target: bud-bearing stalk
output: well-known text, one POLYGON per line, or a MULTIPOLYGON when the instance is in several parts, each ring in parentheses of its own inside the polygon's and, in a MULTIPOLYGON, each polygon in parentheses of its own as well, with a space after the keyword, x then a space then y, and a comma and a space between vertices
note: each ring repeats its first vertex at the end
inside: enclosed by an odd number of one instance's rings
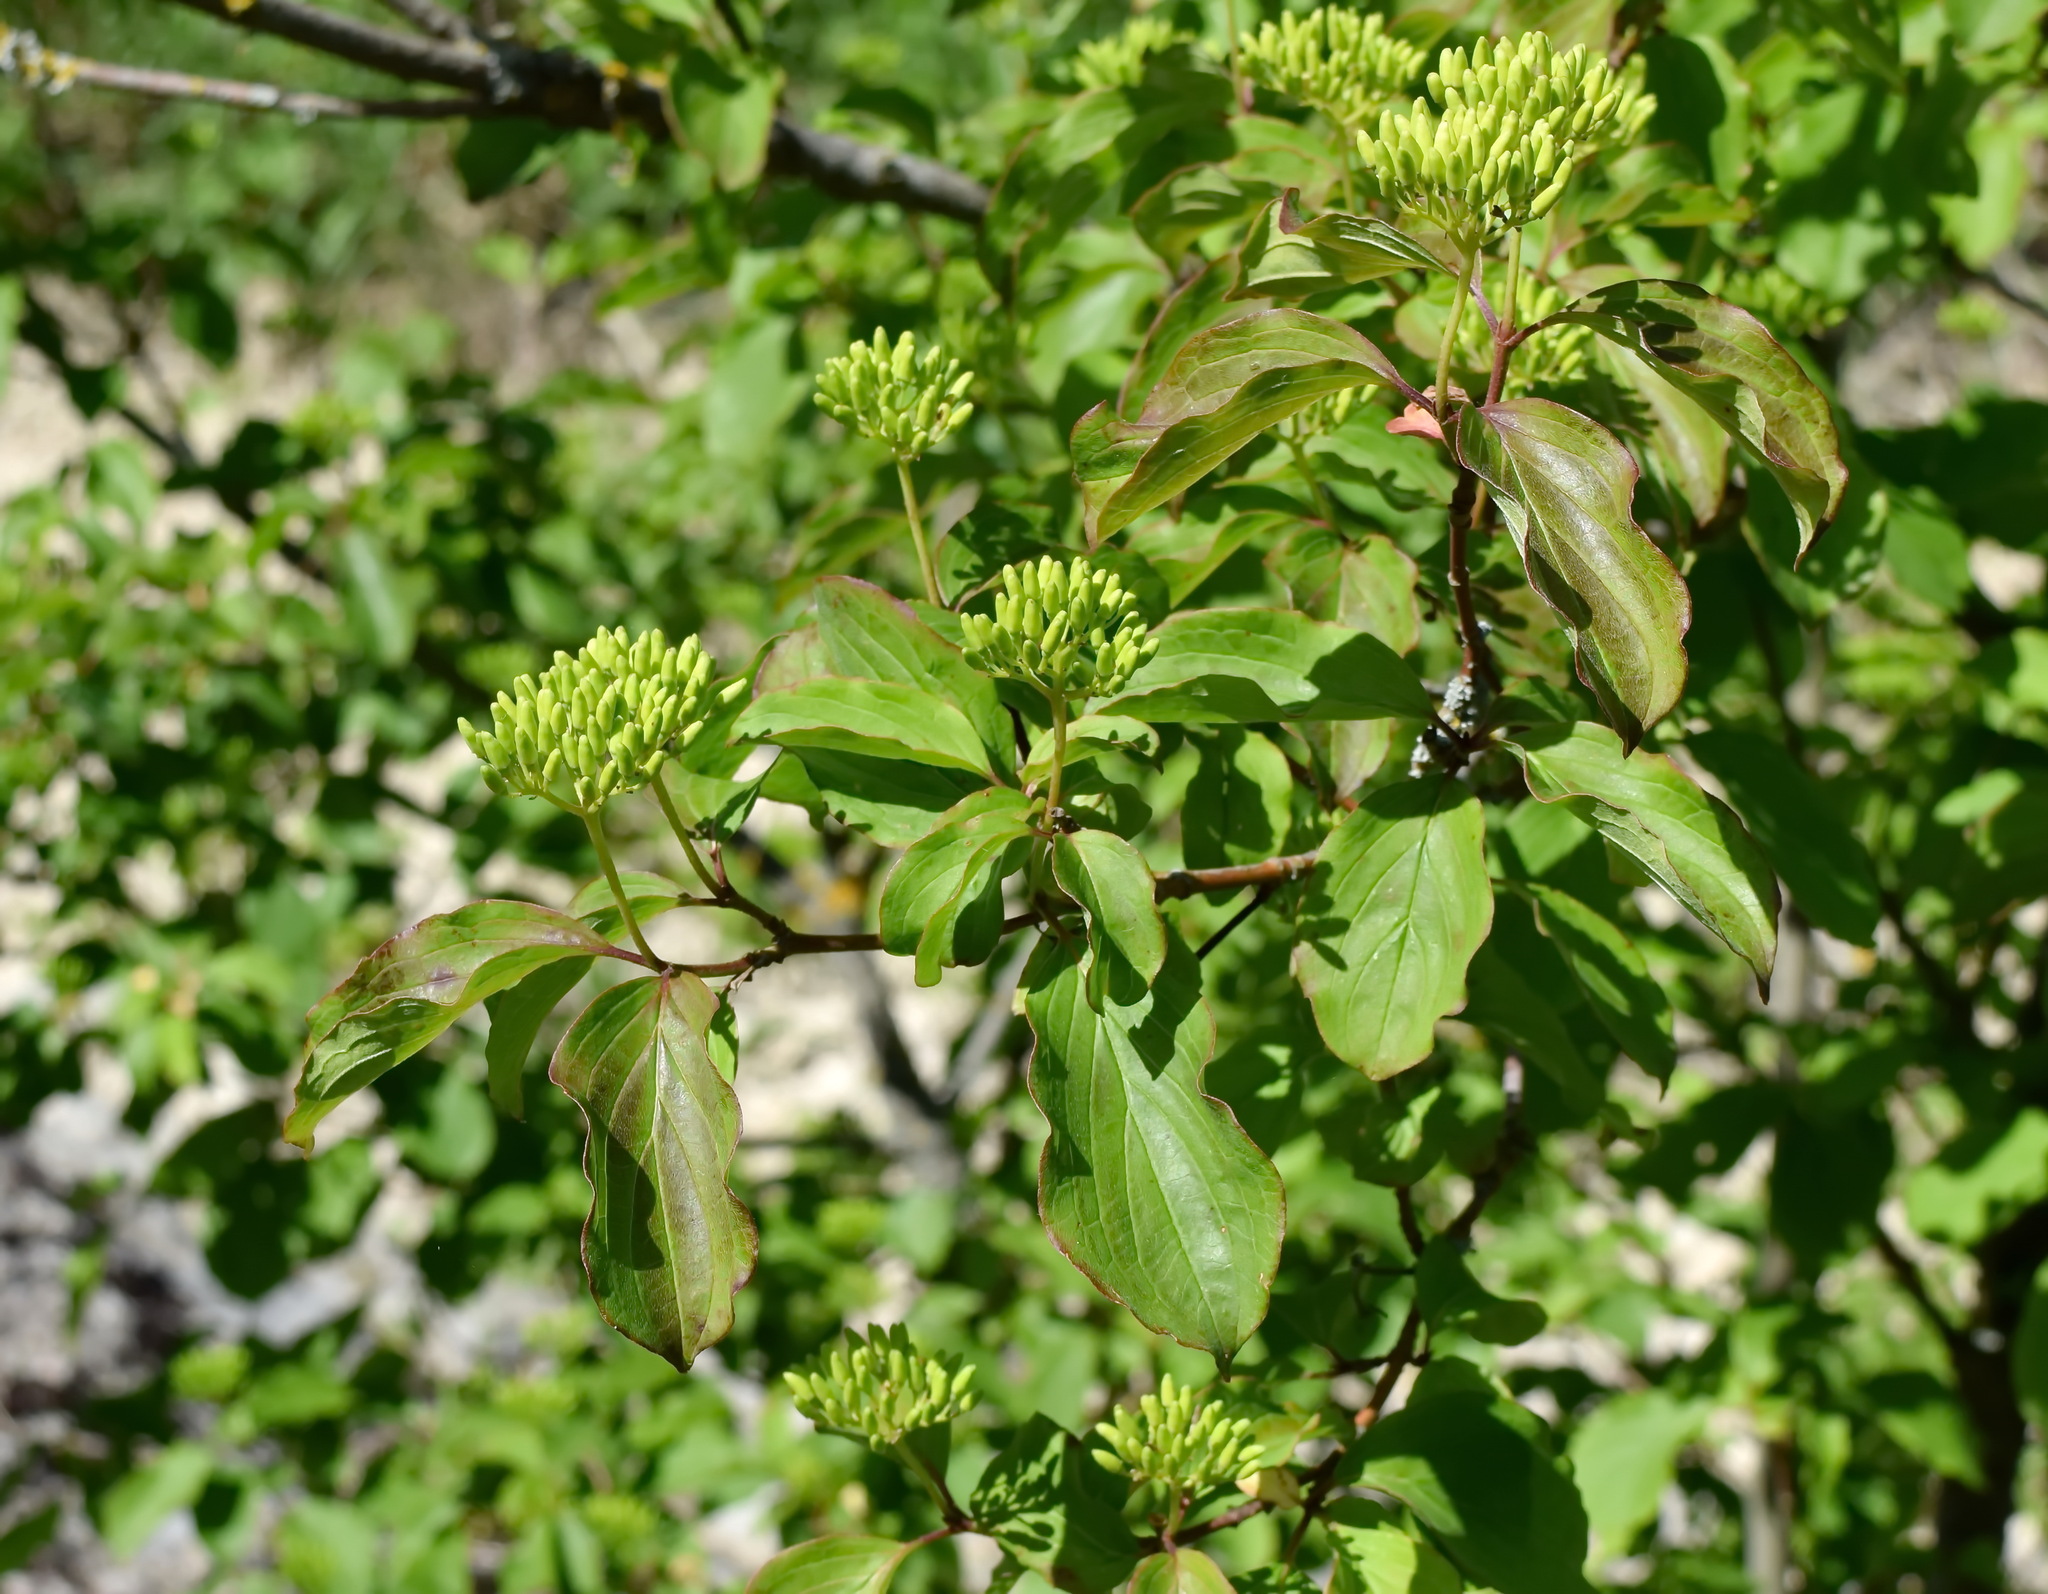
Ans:
POLYGON ((920 1350, 900 1325, 887 1329, 873 1328, 866 1337, 850 1333, 846 1344, 783 1376, 799 1411, 816 1425, 863 1438, 877 1453, 892 1449, 909 1433, 945 1424, 973 1409, 978 1397, 970 1386, 976 1367, 962 1364, 960 1356, 937 1358, 920 1350))
POLYGON ((961 616, 964 651, 969 663, 988 674, 1034 683, 1064 710, 1067 703, 1120 692, 1143 661, 1157 649, 1134 599, 1114 573, 1095 569, 1082 557, 1066 564, 1048 556, 1004 568, 993 619, 969 613, 961 616))
POLYGON ((1253 1427, 1249 1418, 1230 1418, 1222 1404, 1197 1401, 1193 1390, 1178 1386, 1170 1374, 1163 1377, 1158 1393, 1142 1396, 1137 1412, 1121 1406, 1095 1430, 1110 1448, 1091 1452, 1099 1465, 1138 1484, 1159 1482, 1183 1497, 1254 1474, 1264 1456, 1264 1447, 1250 1439, 1253 1427))
POLYGON ((1240 55, 1247 73, 1257 82, 1314 108, 1349 133, 1356 130, 1387 100, 1399 97, 1420 71, 1427 57, 1424 48, 1388 35, 1383 16, 1326 5, 1304 15, 1287 14, 1240 39, 1240 55))
POLYGON ((906 330, 891 349, 882 330, 877 328, 871 345, 856 341, 844 356, 828 360, 819 377, 815 401, 821 409, 870 438, 886 443, 901 462, 915 459, 956 431, 972 414, 974 405, 961 401, 975 377, 936 345, 919 352, 917 338, 906 330))
MULTIPOLYGON (((522 676, 492 704, 492 729, 480 730, 465 718, 457 725, 493 792, 540 797, 591 816, 611 798, 631 792, 651 782, 674 751, 689 746, 702 729, 714 662, 693 635, 672 647, 658 628, 631 640, 623 627, 613 632, 600 631, 573 658, 563 651, 540 677, 522 676)), ((721 703, 745 687, 737 681, 720 696, 721 703)))

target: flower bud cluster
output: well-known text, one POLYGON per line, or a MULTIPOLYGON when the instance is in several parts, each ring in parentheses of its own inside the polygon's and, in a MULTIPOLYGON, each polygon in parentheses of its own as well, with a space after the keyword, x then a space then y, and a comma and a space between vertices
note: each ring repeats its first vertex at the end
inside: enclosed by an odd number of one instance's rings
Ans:
POLYGON ((966 660, 987 674, 1032 682, 1050 696, 1068 701, 1116 694, 1156 648, 1134 598, 1114 573, 1094 569, 1081 557, 1064 565, 1050 555, 1004 568, 993 619, 969 613, 960 616, 966 660))
POLYGON ((1085 89, 1136 87, 1143 79, 1145 60, 1193 37, 1176 29, 1162 16, 1134 16, 1119 33, 1080 45, 1073 68, 1076 81, 1085 89))
POLYGON ((1546 214, 1556 204, 1577 161, 1601 146, 1629 141, 1639 134, 1656 104, 1643 90, 1639 63, 1618 74, 1581 46, 1560 54, 1545 34, 1523 35, 1512 47, 1481 40, 1471 51, 1447 49, 1427 81, 1442 110, 1418 97, 1407 112, 1384 111, 1376 133, 1360 133, 1357 146, 1388 199, 1439 229, 1467 251, 1546 214))
POLYGON ((889 1329, 873 1328, 866 1337, 849 1333, 847 1344, 783 1376, 800 1412, 817 1425, 864 1437, 875 1451, 884 1451, 912 1431, 946 1424, 974 1407, 977 1397, 970 1385, 976 1368, 957 1357, 939 1358, 920 1351, 900 1324, 889 1329))
POLYGON ((77 78, 81 63, 74 55, 46 48, 33 30, 0 26, 0 75, 18 78, 27 87, 41 90, 54 97, 65 92, 77 78))
POLYGON ((1259 83, 1314 108, 1339 126, 1351 131, 1363 125, 1372 112, 1389 99, 1399 97, 1427 60, 1425 49, 1388 35, 1382 15, 1326 5, 1305 15, 1289 13, 1240 39, 1240 57, 1248 74, 1259 83))
POLYGON ((1139 1483, 1159 1481, 1186 1495, 1256 1473, 1265 1448, 1251 1439, 1252 1425, 1248 1418, 1230 1419, 1220 1403, 1196 1403, 1194 1390, 1178 1387, 1170 1374, 1162 1378, 1159 1393, 1142 1396, 1137 1413, 1121 1406, 1095 1430, 1111 1447, 1091 1453, 1105 1469, 1139 1483))
POLYGON ((819 377, 815 401, 822 410, 866 436, 886 443, 901 460, 915 459, 957 430, 972 415, 973 404, 960 402, 975 377, 936 345, 919 353, 917 338, 906 330, 891 349, 881 328, 876 329, 872 343, 853 342, 846 355, 828 360, 819 377))
MULTIPOLYGON (((607 800, 647 785, 675 749, 688 746, 701 730, 714 663, 694 635, 672 647, 659 629, 630 640, 623 626, 615 632, 600 631, 573 658, 563 651, 540 677, 520 676, 509 694, 501 692, 492 706, 492 728, 486 732, 461 719, 458 729, 484 768, 484 781, 495 792, 557 799, 557 789, 566 789, 576 810, 593 813, 607 800)), ((721 701, 744 689, 744 682, 734 682, 721 697, 721 701)))
POLYGON ((1644 89, 1645 61, 1638 55, 1617 73, 1603 56, 1580 45, 1559 53, 1547 35, 1531 31, 1512 43, 1481 38, 1468 53, 1462 48, 1446 49, 1428 80, 1430 96, 1447 109, 1493 102, 1518 113, 1526 126, 1549 118, 1559 139, 1569 139, 1581 156, 1601 147, 1630 143, 1641 133, 1657 103, 1644 89))

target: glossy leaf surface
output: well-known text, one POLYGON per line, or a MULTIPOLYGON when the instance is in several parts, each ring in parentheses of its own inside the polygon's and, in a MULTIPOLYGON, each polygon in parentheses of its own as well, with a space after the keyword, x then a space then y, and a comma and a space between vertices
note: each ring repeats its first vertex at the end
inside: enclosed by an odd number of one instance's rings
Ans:
POLYGON ((1291 611, 1268 609, 1192 610, 1172 617, 1155 631, 1158 649, 1135 673, 1124 692, 1101 709, 1158 723, 1360 719, 1427 716, 1431 707, 1413 670, 1378 637, 1291 611))

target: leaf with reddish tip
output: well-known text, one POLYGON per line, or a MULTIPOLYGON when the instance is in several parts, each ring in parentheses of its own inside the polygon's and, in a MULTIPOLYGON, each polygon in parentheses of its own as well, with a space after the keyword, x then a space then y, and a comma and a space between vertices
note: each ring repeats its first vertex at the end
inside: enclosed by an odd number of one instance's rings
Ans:
POLYGON ((1458 456, 1498 495, 1504 517, 1522 553, 1531 585, 1563 622, 1573 639, 1579 673, 1629 747, 1677 703, 1687 674, 1682 639, 1691 619, 1689 594, 1675 567, 1633 519, 1631 509, 1638 468, 1617 439, 1596 421, 1549 400, 1525 398, 1460 410, 1456 430, 1458 456))
POLYGON ((734 1296, 752 1273, 758 1244, 754 1222, 724 1181, 741 1130, 737 1097, 713 1058, 709 1036, 719 1003, 702 981, 685 972, 627 982, 601 993, 572 1025, 552 1060, 550 1078, 582 1107, 588 1128, 585 1163, 594 1198, 583 1236, 583 1261, 600 1313, 620 1332, 686 1370, 702 1348, 722 1338, 732 1328, 734 1296))

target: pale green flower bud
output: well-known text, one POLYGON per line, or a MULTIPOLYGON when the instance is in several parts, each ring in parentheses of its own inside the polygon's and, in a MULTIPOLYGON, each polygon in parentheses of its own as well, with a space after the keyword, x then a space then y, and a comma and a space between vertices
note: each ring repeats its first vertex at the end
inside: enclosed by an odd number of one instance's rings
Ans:
POLYGON ((1112 572, 1094 570, 1079 557, 1067 565, 1048 557, 1007 567, 1001 574, 992 620, 969 614, 962 617, 963 650, 969 662, 990 675, 1029 681, 1051 696, 1070 702, 1119 692, 1137 666, 1156 649, 1134 598, 1112 572))
POLYGON ((919 353, 915 335, 905 331, 891 349, 879 327, 871 344, 855 341, 846 355, 828 360, 818 379, 815 403, 829 414, 868 437, 886 443, 900 460, 912 460, 957 430, 972 415, 973 404, 960 401, 974 377, 935 345, 919 353))
POLYGON ((784 1378, 799 1411, 814 1424, 864 1438, 876 1452, 887 1450, 912 1431, 946 1424, 975 1407, 977 1396, 970 1386, 975 1368, 961 1365, 961 1357, 933 1357, 919 1349, 900 1325, 888 1329, 874 1328, 865 1336, 850 1334, 845 1345, 815 1359, 808 1367, 785 1372, 784 1378))
POLYGON ((1351 130, 1362 126, 1374 110, 1401 93, 1426 60, 1424 49, 1388 35, 1383 16, 1326 5, 1304 15, 1289 14, 1241 37, 1239 52, 1245 71, 1257 82, 1314 108, 1340 127, 1351 130))
POLYGON ((1191 40, 1193 36, 1177 30, 1164 17, 1142 16, 1131 19, 1119 33, 1080 45, 1073 66, 1075 80, 1085 89, 1136 87, 1143 79, 1145 58, 1191 40))
MULTIPOLYGON (((677 745, 695 739, 707 712, 713 663, 694 635, 673 648, 658 629, 630 640, 623 629, 599 632, 574 658, 563 651, 540 677, 520 676, 511 694, 501 692, 492 706, 494 731, 485 733, 462 721, 464 740, 486 769, 486 782, 493 791, 565 800, 556 787, 566 779, 570 805, 587 813, 652 781, 677 745)), ((724 702, 745 685, 736 681, 720 697, 724 702)))
POLYGON ((1264 1458, 1264 1447, 1251 1440, 1252 1422, 1246 1417, 1231 1418, 1222 1403, 1197 1402, 1193 1390, 1179 1387, 1170 1374, 1162 1378, 1159 1393, 1142 1396, 1136 1413, 1121 1406, 1094 1429, 1110 1448, 1091 1452, 1102 1467, 1137 1484, 1156 1481, 1185 1496, 1251 1475, 1264 1458))

